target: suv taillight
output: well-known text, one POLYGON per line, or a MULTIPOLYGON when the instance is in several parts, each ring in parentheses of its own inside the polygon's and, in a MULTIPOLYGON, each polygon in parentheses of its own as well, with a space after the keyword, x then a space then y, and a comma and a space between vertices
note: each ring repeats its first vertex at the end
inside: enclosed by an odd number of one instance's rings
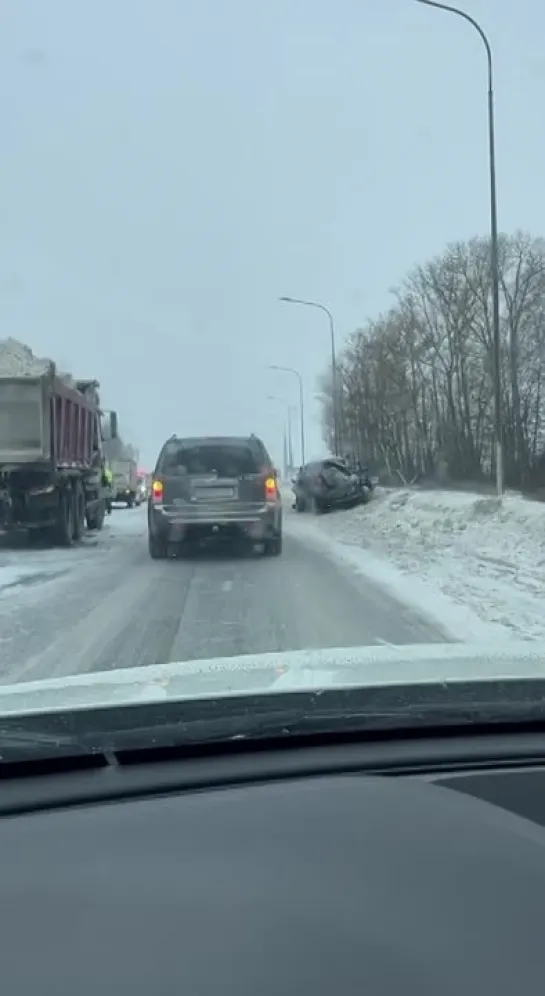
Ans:
POLYGON ((152 498, 153 502, 157 503, 161 503, 163 501, 164 493, 164 486, 162 481, 158 480, 154 480, 152 486, 152 498))
POLYGON ((275 476, 269 473, 268 473, 265 478, 264 486, 266 499, 270 501, 273 500, 277 500, 279 494, 277 481, 275 476))

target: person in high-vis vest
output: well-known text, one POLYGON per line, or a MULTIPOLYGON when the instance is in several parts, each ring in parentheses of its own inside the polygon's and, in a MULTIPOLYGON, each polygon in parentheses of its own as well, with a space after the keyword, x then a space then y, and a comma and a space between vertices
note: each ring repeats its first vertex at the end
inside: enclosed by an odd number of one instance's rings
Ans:
POLYGON ((112 509, 113 491, 113 473, 110 467, 104 466, 104 482, 107 489, 106 502, 106 510, 107 514, 111 514, 112 509))

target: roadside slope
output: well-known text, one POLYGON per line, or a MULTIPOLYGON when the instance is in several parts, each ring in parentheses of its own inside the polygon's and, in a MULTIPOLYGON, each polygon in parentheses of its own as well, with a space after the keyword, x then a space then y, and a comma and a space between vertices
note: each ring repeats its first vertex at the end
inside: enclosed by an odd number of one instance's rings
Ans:
POLYGON ((323 516, 296 515, 290 511, 286 495, 286 521, 288 530, 325 551, 350 563, 369 578, 382 583, 399 598, 426 611, 446 627, 456 639, 484 641, 501 638, 545 640, 545 615, 543 608, 545 585, 545 505, 526 500, 516 495, 506 495, 499 509, 496 500, 459 492, 406 490, 384 491, 378 490, 376 496, 367 506, 323 516))

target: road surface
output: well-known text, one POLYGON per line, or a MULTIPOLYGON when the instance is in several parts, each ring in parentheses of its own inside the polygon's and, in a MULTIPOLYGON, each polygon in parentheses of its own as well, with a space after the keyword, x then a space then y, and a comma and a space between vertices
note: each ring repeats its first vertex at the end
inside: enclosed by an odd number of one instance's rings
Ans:
POLYGON ((103 533, 70 550, 0 550, 0 683, 7 683, 150 664, 272 651, 385 644, 402 644, 444 641, 447 637, 437 626, 396 601, 388 592, 312 547, 298 532, 297 516, 286 509, 283 556, 275 559, 215 551, 168 561, 152 561, 148 556, 145 509, 115 509, 103 533))

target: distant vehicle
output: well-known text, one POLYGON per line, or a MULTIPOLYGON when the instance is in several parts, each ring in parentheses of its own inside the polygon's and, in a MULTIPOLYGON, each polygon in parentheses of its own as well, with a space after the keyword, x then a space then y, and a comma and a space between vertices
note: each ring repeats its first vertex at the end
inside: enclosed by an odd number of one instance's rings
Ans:
POLYGON ((138 505, 146 501, 148 496, 148 481, 146 475, 139 473, 137 476, 137 480, 136 503, 138 505))
POLYGON ((261 546, 266 556, 279 556, 282 551, 282 507, 277 473, 262 441, 254 435, 246 437, 203 437, 181 438, 174 435, 164 444, 156 464, 148 504, 148 534, 150 556, 155 559, 167 557, 169 550, 193 540, 212 539, 230 539, 261 546))
POLYGON ((113 477, 112 498, 115 503, 123 503, 130 508, 141 503, 141 499, 138 493, 137 474, 137 465, 135 460, 112 460, 111 465, 113 477))
POLYGON ((97 381, 70 381, 57 374, 54 362, 50 361, 43 369, 29 367, 30 372, 14 375, 0 371, 0 532, 22 531, 46 535, 60 545, 68 546, 81 539, 85 529, 98 530, 102 528, 105 516, 108 490, 104 474, 103 435, 107 421, 109 438, 117 438, 117 417, 113 412, 106 416, 100 411, 97 381))
POLYGON ((334 457, 310 463, 301 468, 296 478, 292 480, 295 499, 294 507, 299 512, 310 510, 321 513, 338 508, 346 508, 368 501, 372 485, 366 473, 353 472, 344 459, 334 457))

